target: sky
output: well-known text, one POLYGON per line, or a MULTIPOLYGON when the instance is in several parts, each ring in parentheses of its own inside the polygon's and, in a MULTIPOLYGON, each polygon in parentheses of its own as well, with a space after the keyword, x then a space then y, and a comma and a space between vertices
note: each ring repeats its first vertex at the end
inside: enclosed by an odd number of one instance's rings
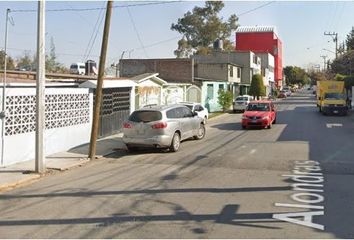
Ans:
MULTIPOLYGON (((278 36, 283 44, 283 65, 299 66, 304 68, 314 65, 323 65, 323 56, 333 60, 335 48, 335 44, 330 36, 325 36, 323 32, 336 32, 340 43, 344 41, 354 25, 354 2, 350 1, 270 1, 224 1, 225 5, 220 16, 226 19, 232 14, 239 15, 238 25, 242 26, 263 25, 276 27, 278 36)), ((118 63, 120 58, 164 58, 175 57, 173 53, 181 36, 178 32, 170 30, 171 24, 176 22, 188 11, 192 10, 194 6, 204 6, 204 1, 181 1, 148 5, 153 1, 114 1, 108 47, 107 65, 118 63)), ((69 67, 71 63, 83 61, 89 59, 97 61, 100 54, 105 11, 101 9, 106 7, 106 1, 46 1, 46 48, 49 52, 50 41, 53 40, 58 61, 69 67), (75 9, 82 9, 84 8, 99 8, 91 11, 71 11, 75 9)), ((0 49, 4 48, 5 37, 6 9, 11 9, 10 15, 8 41, 8 52, 11 57, 18 58, 26 51, 32 55, 36 53, 37 12, 19 12, 15 10, 37 10, 37 1, 0 1, 0 49)), ((235 40, 235 33, 232 33, 231 40, 235 40)))

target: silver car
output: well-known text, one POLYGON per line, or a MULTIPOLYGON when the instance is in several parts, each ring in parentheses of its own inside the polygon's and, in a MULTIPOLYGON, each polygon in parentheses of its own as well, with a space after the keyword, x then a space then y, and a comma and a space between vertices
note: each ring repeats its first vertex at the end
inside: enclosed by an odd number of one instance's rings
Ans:
POLYGON ((139 147, 169 148, 170 150, 174 152, 178 151, 181 141, 193 137, 198 140, 204 138, 206 132, 204 123, 204 119, 199 117, 197 113, 193 113, 188 107, 178 104, 173 105, 159 106, 151 106, 142 108, 133 112, 127 121, 123 125, 123 141, 126 145, 129 151, 133 151, 139 147))

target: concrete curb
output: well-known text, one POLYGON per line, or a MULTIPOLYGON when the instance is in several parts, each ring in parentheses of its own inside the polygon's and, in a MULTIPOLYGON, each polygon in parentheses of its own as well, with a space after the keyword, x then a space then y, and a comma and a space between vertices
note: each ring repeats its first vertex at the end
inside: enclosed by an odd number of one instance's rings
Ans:
POLYGON ((29 176, 23 179, 18 180, 10 183, 1 184, 0 187, 0 192, 7 191, 15 188, 18 187, 29 184, 41 178, 42 176, 38 174, 32 174, 34 175, 29 175, 29 176))
POLYGON ((214 117, 208 119, 207 124, 211 121, 215 121, 214 120, 222 117, 228 115, 226 114, 230 114, 227 112, 225 113, 223 113, 214 117))
POLYGON ((79 161, 80 162, 74 163, 73 164, 63 167, 47 167, 47 169, 52 170, 64 171, 69 170, 73 168, 80 167, 84 165, 89 162, 91 161, 87 158, 84 158, 79 161))

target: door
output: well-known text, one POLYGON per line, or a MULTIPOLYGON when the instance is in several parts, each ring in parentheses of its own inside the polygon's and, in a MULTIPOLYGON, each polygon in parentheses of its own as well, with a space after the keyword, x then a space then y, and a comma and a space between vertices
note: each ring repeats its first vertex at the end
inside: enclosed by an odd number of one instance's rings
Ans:
POLYGON ((197 128, 197 118, 195 118, 192 111, 187 107, 186 107, 184 108, 183 109, 184 117, 183 126, 185 133, 185 138, 190 138, 194 136, 195 135, 195 131, 197 128))
POLYGON ((130 94, 131 89, 129 86, 124 88, 107 88, 103 89, 102 103, 101 108, 100 116, 99 135, 100 138, 107 136, 113 135, 121 131, 123 122, 127 120, 130 114, 130 101, 131 103, 130 94))

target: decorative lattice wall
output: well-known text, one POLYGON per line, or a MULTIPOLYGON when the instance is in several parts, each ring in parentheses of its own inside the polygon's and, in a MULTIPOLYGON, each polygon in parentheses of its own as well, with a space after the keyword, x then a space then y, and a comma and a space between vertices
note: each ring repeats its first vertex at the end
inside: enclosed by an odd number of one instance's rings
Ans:
MULTIPOLYGON (((89 114, 90 110, 89 106, 89 94, 48 94, 45 98, 45 128, 48 129, 57 128, 89 123, 89 114)), ((32 95, 25 96, 6 96, 6 104, 7 114, 5 124, 5 136, 13 135, 35 131, 36 117, 36 96, 32 95)))

